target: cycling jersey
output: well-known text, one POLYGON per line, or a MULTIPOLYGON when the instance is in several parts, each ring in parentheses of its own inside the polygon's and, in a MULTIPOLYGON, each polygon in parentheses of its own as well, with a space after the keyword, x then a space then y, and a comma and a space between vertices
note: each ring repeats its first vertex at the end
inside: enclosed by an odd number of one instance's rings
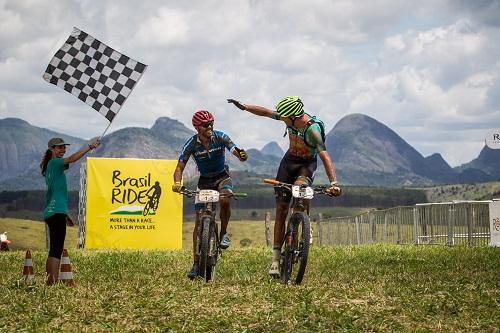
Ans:
POLYGON ((192 155, 194 159, 201 176, 206 177, 213 177, 220 174, 225 171, 225 153, 224 148, 231 152, 235 145, 229 137, 229 136, 223 132, 218 130, 213 130, 213 134, 211 139, 207 148, 200 142, 197 135, 195 135, 188 140, 182 149, 179 160, 186 164, 192 155))
MULTIPOLYGON (((319 152, 326 150, 325 144, 322 138, 320 125, 318 123, 314 123, 309 126, 301 128, 296 128, 291 126, 287 126, 287 130, 289 138, 289 147, 288 152, 292 155, 301 159, 307 160, 316 157, 319 152), (303 140, 306 136, 306 141, 311 145, 309 145, 303 140)), ((274 112, 273 119, 279 120, 281 119, 277 112, 274 112)))

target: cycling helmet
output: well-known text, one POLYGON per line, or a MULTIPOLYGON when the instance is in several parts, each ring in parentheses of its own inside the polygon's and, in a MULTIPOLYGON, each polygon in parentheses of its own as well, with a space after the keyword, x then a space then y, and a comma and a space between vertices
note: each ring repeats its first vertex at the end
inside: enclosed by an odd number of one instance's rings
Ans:
POLYGON ((204 123, 211 122, 215 121, 213 115, 208 111, 204 110, 200 110, 196 112, 195 112, 192 118, 192 125, 195 127, 200 126, 204 123))
POLYGON ((276 110, 279 115, 283 117, 297 117, 303 114, 304 110, 303 109, 303 104, 299 97, 297 96, 288 96, 284 98, 276 105, 276 110))

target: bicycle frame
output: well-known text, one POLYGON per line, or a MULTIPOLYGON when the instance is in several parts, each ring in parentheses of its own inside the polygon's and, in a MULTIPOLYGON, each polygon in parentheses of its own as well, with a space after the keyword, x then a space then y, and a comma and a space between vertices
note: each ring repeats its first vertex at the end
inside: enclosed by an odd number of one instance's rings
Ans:
POLYGON ((247 194, 220 193, 214 190, 195 190, 197 191, 183 189, 179 193, 189 197, 196 197, 197 203, 202 203, 203 207, 197 210, 196 214, 197 232, 195 251, 199 258, 200 276, 204 277, 207 282, 215 278, 215 267, 221 252, 219 245, 220 241, 219 239, 218 228, 216 221, 216 215, 217 203, 221 197, 232 197, 234 196, 243 197, 247 194))
POLYGON ((315 193, 331 195, 326 192, 327 186, 310 186, 306 184, 296 185, 284 183, 271 179, 264 179, 264 182, 279 188, 283 188, 291 192, 293 197, 292 207, 291 205, 292 212, 285 227, 285 236, 281 248, 280 274, 283 282, 289 284, 293 282, 299 285, 302 281, 307 263, 309 248, 311 241, 311 229, 309 217, 309 201, 313 198, 315 193), (292 278, 293 268, 293 264, 299 264, 295 278, 292 278))

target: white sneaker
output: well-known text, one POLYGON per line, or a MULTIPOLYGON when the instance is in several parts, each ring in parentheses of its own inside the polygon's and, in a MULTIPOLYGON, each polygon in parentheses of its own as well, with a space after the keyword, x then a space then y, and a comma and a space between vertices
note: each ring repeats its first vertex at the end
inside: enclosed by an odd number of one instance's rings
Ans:
POLYGON ((269 270, 269 275, 273 277, 279 277, 280 275, 280 273, 279 260, 273 260, 269 270))

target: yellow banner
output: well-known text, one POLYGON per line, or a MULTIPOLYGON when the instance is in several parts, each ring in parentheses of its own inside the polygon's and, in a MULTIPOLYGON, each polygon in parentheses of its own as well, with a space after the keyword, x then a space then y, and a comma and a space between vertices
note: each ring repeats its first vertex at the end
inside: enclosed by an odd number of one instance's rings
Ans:
POLYGON ((165 160, 128 159, 109 158, 87 158, 86 222, 85 243, 85 248, 142 249, 182 249, 182 196, 171 191, 173 183, 173 174, 177 161, 165 160))

